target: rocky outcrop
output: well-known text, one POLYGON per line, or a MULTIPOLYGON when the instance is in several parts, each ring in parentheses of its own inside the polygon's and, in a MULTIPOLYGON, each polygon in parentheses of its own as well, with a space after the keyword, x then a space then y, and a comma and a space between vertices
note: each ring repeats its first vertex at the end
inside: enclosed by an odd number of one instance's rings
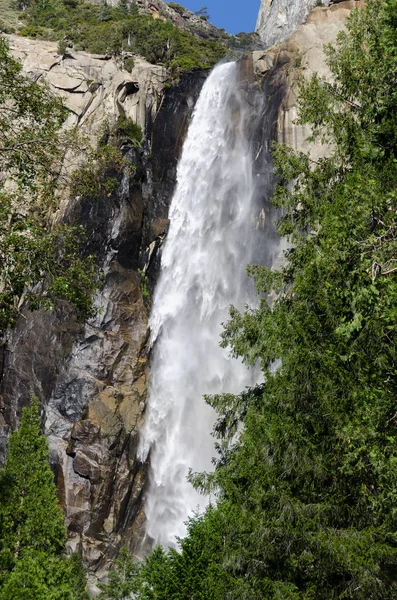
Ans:
POLYGON ((60 499, 65 511, 70 546, 81 551, 86 564, 99 574, 108 559, 118 552, 121 543, 132 548, 142 537, 143 518, 142 503, 146 479, 146 467, 136 460, 138 431, 145 405, 148 370, 148 306, 159 263, 159 250, 167 229, 169 204, 175 182, 177 160, 190 116, 205 77, 204 73, 196 72, 183 78, 178 85, 165 89, 166 70, 136 57, 131 74, 112 58, 73 52, 62 60, 56 53, 56 44, 9 36, 11 51, 22 60, 25 72, 34 79, 46 81, 50 90, 62 96, 70 111, 67 126, 76 125, 94 143, 107 120, 114 121, 121 113, 132 118, 145 130, 147 142, 143 148, 127 147, 127 159, 133 167, 119 177, 119 190, 111 196, 88 198, 65 198, 58 217, 84 226, 87 233, 86 251, 96 253, 98 268, 104 272, 104 282, 96 297, 98 316, 83 325, 68 305, 61 302, 53 312, 24 310, 4 350, 0 394, 0 454, 4 458, 7 434, 18 425, 22 407, 27 404, 32 393, 40 397, 45 415, 45 422, 60 499))
POLYGON ((308 78, 315 72, 324 77, 329 78, 330 72, 325 60, 323 49, 324 45, 335 42, 338 33, 342 28, 351 10, 361 3, 351 0, 342 2, 334 3, 328 7, 318 7, 313 9, 306 21, 292 34, 283 42, 265 51, 257 51, 252 53, 252 68, 256 78, 260 80, 262 87, 281 88, 285 90, 278 109, 276 139, 298 150, 310 152, 314 159, 329 152, 329 147, 319 144, 314 145, 306 142, 311 130, 306 126, 297 125, 297 84, 301 76, 308 78))
MULTIPOLYGON (((169 20, 180 29, 187 31, 199 39, 217 41, 221 43, 226 43, 229 39, 235 37, 231 35, 211 24, 205 16, 198 15, 176 2, 166 2, 163 0, 135 0, 138 9, 140 13, 151 15, 154 19, 169 20)), ((110 0, 109 4, 116 6, 119 4, 119 0, 110 0)), ((95 4, 100 4, 100 0, 88 0, 95 4)))
MULTIPOLYGON (((212 25, 207 18, 197 15, 178 3, 174 2, 168 3, 162 0, 137 0, 137 4, 140 10, 150 14, 155 18, 166 19, 172 21, 178 28, 188 31, 200 39, 203 39, 222 42, 227 42, 232 36, 212 25)), ((117 0, 113 3, 118 4, 117 0)))
MULTIPOLYGON (((265 46, 268 47, 278 43, 284 39, 291 33, 295 31, 298 27, 306 18, 311 10, 319 4, 318 0, 261 0, 261 3, 256 25, 256 30, 260 36, 265 46)), ((324 4, 328 4, 328 0, 324 0, 324 4)))
POLYGON ((134 66, 130 72, 123 68, 123 61, 109 56, 70 51, 64 58, 58 54, 57 45, 51 42, 34 40, 17 36, 6 36, 13 54, 22 61, 24 71, 35 81, 44 81, 48 84, 50 91, 62 97, 70 113, 66 126, 78 125, 85 133, 96 137, 101 127, 107 119, 113 119, 122 113, 129 116, 144 129, 148 113, 154 116, 160 105, 167 76, 167 70, 162 66, 152 65, 138 56, 134 56, 134 66))
POLYGON ((260 37, 265 47, 270 47, 283 41, 287 36, 296 31, 300 24, 304 22, 314 7, 324 7, 337 4, 344 0, 261 0, 256 26, 256 30, 260 37))

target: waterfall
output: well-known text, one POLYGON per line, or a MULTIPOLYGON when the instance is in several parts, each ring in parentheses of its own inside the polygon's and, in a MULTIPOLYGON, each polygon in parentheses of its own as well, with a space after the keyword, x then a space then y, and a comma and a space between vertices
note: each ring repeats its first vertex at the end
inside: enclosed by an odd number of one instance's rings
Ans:
POLYGON ((146 506, 147 534, 156 541, 166 546, 175 545, 175 536, 185 536, 184 520, 200 505, 202 509, 206 500, 185 480, 190 467, 195 471, 210 470, 214 447, 211 432, 215 417, 214 412, 204 401, 203 394, 238 393, 254 383, 255 376, 239 361, 230 358, 228 351, 219 347, 222 323, 228 319, 230 304, 242 309, 246 303, 252 303, 252 287, 245 272, 246 265, 252 258, 255 184, 252 172, 252 157, 246 133, 251 108, 239 86, 238 67, 234 62, 216 67, 205 83, 197 103, 177 171, 177 185, 170 209, 170 227, 163 251, 160 278, 154 295, 152 313, 150 319, 151 341, 154 345, 146 422, 141 433, 140 458, 144 461, 150 451, 152 473, 146 506))

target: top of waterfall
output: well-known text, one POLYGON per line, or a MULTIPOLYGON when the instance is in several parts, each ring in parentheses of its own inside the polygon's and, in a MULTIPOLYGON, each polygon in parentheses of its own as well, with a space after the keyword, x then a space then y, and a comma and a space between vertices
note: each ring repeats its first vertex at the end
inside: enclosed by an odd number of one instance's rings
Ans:
MULTIPOLYGON (((319 5, 319 0, 261 0, 261 3, 256 25, 256 30, 265 46, 268 47, 280 42, 297 29, 300 24, 304 22, 310 12, 314 7, 319 5)), ((328 6, 330 0, 322 0, 322 6, 328 6)))

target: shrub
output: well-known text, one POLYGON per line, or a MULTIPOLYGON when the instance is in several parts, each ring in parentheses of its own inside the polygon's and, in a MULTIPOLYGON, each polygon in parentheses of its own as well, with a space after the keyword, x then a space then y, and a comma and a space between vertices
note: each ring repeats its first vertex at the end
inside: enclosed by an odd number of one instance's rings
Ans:
POLYGON ((59 40, 58 45, 57 51, 59 55, 64 56, 66 56, 65 55, 67 51, 67 44, 65 40, 59 40))
POLYGON ((124 61, 124 68, 127 72, 131 73, 135 65, 135 63, 133 57, 127 57, 124 61))
POLYGON ((123 115, 118 117, 116 133, 118 137, 126 137, 132 141, 140 145, 143 135, 141 127, 130 118, 123 115))
POLYGON ((13 29, 7 25, 4 21, 0 20, 0 32, 2 33, 9 34, 13 33, 13 29))
POLYGON ((119 183, 119 178, 125 166, 124 160, 120 151, 112 145, 108 144, 97 148, 99 149, 90 152, 85 163, 75 170, 72 175, 70 189, 72 196, 79 196, 85 198, 95 198, 101 196, 108 196, 112 194, 117 190, 119 183))
POLYGON ((186 11, 186 9, 181 5, 177 3, 173 2, 169 2, 168 5, 170 7, 178 13, 178 14, 183 15, 186 11))
POLYGON ((43 28, 39 26, 33 25, 29 25, 19 30, 20 35, 30 38, 34 39, 38 38, 42 38, 45 34, 45 32, 43 28))

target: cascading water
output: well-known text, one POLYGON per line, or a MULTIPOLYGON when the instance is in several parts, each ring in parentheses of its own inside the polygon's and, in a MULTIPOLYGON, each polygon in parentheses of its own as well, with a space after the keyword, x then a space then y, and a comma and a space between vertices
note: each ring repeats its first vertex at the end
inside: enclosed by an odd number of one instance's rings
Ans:
POLYGON ((252 156, 246 135, 247 123, 252 108, 239 88, 238 67, 234 62, 217 66, 205 83, 197 103, 178 167, 176 189, 170 209, 170 226, 162 257, 161 273, 154 297, 150 321, 151 340, 154 345, 147 416, 141 435, 140 458, 145 460, 150 450, 152 474, 146 507, 148 536, 166 546, 175 545, 175 536, 185 535, 184 521, 204 500, 186 480, 188 470, 201 471, 211 469, 211 457, 215 454, 211 432, 215 417, 213 411, 204 401, 203 394, 238 393, 253 383, 255 375, 240 362, 230 358, 228 351, 219 347, 222 323, 228 319, 231 304, 241 309, 252 300, 253 293, 245 272, 246 265, 252 258, 255 184, 252 172, 252 156))

